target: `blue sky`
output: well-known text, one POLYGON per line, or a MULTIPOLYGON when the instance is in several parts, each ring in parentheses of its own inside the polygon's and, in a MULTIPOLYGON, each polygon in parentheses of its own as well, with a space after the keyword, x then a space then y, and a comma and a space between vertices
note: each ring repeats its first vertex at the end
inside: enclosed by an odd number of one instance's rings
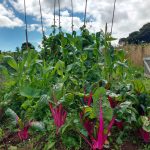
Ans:
MULTIPOLYGON (((17 28, 17 27, 13 29, 8 29, 6 28, 0 29, 0 50, 8 50, 13 51, 17 48, 15 47, 20 47, 23 42, 25 42, 25 32, 23 28, 17 28)), ((37 47, 38 45, 38 43, 42 37, 41 34, 41 33, 34 31, 30 32, 29 33, 29 42, 30 42, 37 47)))
MULTIPOLYGON (((25 43, 25 29, 23 24, 20 28, 20 26, 10 27, 4 27, 6 26, 0 27, 0 50, 9 51, 13 51, 17 48, 15 47, 21 47, 21 45, 24 41, 25 43)), ((40 20, 37 20, 35 15, 27 14, 27 19, 28 25, 29 29, 28 30, 28 36, 29 42, 31 42, 37 49, 42 39, 42 35, 40 31, 35 29, 32 29, 32 27, 29 27, 29 26, 36 25, 40 28, 40 20)), ((13 14, 14 14, 16 18, 19 18, 23 23, 24 21, 24 14, 22 11, 18 11, 11 3, 7 2, 3 1, 5 0, 0 0, 1 5, 7 9, 7 10, 11 10, 13 14)), ((71 12, 69 9, 65 8, 64 8, 62 9, 61 10, 62 14, 66 15, 67 12, 67 17, 71 12)), ((52 24, 48 26, 48 28, 46 24, 45 31, 48 36, 50 34, 52 30, 51 26, 52 24)), ((83 13, 77 12, 74 15, 82 20, 83 20, 83 13)), ((56 11, 56 15, 58 14, 56 11)), ((64 29, 65 31, 65 28, 64 29)))
MULTIPOLYGON (((0 0, 0 11, 1 9, 0 18, 0 50, 5 50, 5 51, 9 50, 14 51, 18 45, 20 47, 23 42, 25 42, 24 17, 24 13, 23 0, 0 0)), ((117 0, 113 32, 113 36, 117 38, 124 37, 128 36, 128 34, 134 31, 139 30, 145 23, 150 22, 150 12, 149 14, 150 3, 149 1, 137 0, 117 0)), ((112 16, 113 6, 113 0, 88 0, 87 14, 88 18, 87 27, 91 32, 95 32, 105 28, 104 27, 106 22, 108 23, 108 29, 110 30, 112 16)), ((26 0, 27 12, 28 29, 29 41, 30 42, 37 47, 41 42, 42 36, 41 31, 40 20, 39 7, 38 0, 26 0)), ((54 0, 41 0, 43 17, 44 27, 45 32, 47 37, 51 31, 51 25, 53 25, 53 6, 54 0)), ((71 32, 71 0, 61 0, 61 25, 63 30, 67 32, 71 32)), ((85 0, 73 0, 74 10, 74 29, 77 31, 83 24, 83 17, 85 6, 85 0)), ((56 25, 58 25, 58 15, 56 15, 56 25)), ((56 9, 58 12, 58 3, 56 9)))
MULTIPOLYGON (((15 27, 11 28, 7 27, 1 27, 0 30, 0 50, 9 51, 7 50, 13 51, 17 48, 15 47, 21 47, 21 45, 24 41, 25 43, 25 31, 24 27, 15 27)), ((30 41, 34 46, 38 47, 40 40, 41 42, 42 37, 41 33, 36 31, 37 30, 33 30, 33 31, 28 32, 29 43, 30 41)), ((24 14, 15 10, 12 5, 9 4, 11 3, 6 3, 8 4, 7 9, 13 9, 13 11, 16 17, 17 17, 21 20, 24 21, 24 14)), ((27 17, 28 24, 39 24, 40 22, 33 19, 35 18, 29 15, 27 17)), ((0 0, 1 5, 2 3, 4 1, 0 0)))

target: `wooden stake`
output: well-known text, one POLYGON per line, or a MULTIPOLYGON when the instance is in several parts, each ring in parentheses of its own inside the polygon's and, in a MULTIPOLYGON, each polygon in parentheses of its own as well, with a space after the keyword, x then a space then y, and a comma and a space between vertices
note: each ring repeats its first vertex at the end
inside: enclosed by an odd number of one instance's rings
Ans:
POLYGON ((114 19, 116 6, 116 0, 114 0, 114 5, 113 12, 112 21, 111 30, 111 34, 112 36, 113 29, 114 19))
POLYGON ((27 23, 26 10, 26 1, 24 0, 24 7, 25 19, 26 29, 25 30, 26 42, 26 47, 28 50, 28 32, 27 23))
POLYGON ((43 40, 45 36, 43 24, 43 19, 42 12, 41 1, 39 0, 40 11, 41 21, 41 26, 42 28, 43 40))
POLYGON ((72 13, 72 33, 73 35, 74 26, 73 13, 74 13, 73 8, 73 0, 71 0, 72 13))
POLYGON ((84 28, 86 25, 86 21, 87 9, 87 0, 86 0, 85 9, 84 22, 84 28))

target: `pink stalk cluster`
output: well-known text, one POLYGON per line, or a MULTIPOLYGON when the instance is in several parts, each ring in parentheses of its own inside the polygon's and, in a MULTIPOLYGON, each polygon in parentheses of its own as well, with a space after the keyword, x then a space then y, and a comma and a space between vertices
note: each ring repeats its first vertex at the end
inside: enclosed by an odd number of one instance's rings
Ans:
POLYGON ((91 105, 93 101, 92 97, 92 93, 91 91, 89 96, 84 96, 84 104, 88 105, 86 106, 91 106, 91 105))
POLYGON ((119 103, 112 98, 113 97, 108 96, 108 98, 111 108, 115 108, 118 104, 119 103))
POLYGON ((89 118, 85 118, 84 120, 84 112, 81 112, 80 115, 81 122, 82 122, 84 127, 86 130, 88 134, 88 136, 92 135, 94 130, 94 125, 93 120, 92 122, 89 118))
MULTIPOLYGON (((81 122, 82 122, 84 127, 87 131, 88 132, 88 136, 91 136, 89 135, 93 134, 94 126, 93 120, 92 122, 89 118, 85 118, 84 120, 84 113, 85 113, 83 109, 83 112, 80 112, 80 116, 81 122)), ((84 104, 90 107, 93 101, 92 97, 92 93, 91 91, 89 96, 84 96, 84 104)))
MULTIPOLYGON (((82 138, 83 136, 85 140, 90 146, 93 150, 102 150, 106 141, 107 141, 108 135, 109 134, 112 127, 115 121, 116 117, 114 116, 110 122, 107 128, 107 133, 104 133, 104 123, 103 116, 102 103, 100 100, 100 106, 99 121, 99 125, 96 135, 96 139, 93 135, 94 131, 94 123, 90 120, 88 118, 84 120, 83 119, 84 112, 80 113, 80 117, 83 123, 84 127, 87 131, 88 132, 89 140, 85 137, 82 134, 82 138)), ((91 106, 92 100, 92 93, 89 94, 91 95, 87 97, 84 97, 84 101, 86 100, 87 103, 85 103, 89 106, 91 106)))
POLYGON ((141 138, 143 139, 145 143, 149 143, 150 141, 150 133, 145 131, 146 130, 140 129, 140 132, 139 130, 141 138))
POLYGON ((29 126, 28 126, 26 127, 25 127, 21 130, 18 131, 18 136, 20 139, 21 140, 27 140, 29 136, 28 132, 29 126))
POLYGON ((110 122, 107 128, 107 132, 105 135, 104 130, 104 125, 103 114, 102 105, 100 101, 100 107, 99 122, 99 126, 97 135, 97 139, 93 139, 92 142, 93 140, 93 150, 99 149, 99 150, 103 149, 103 147, 105 143, 106 139, 107 141, 108 135, 109 134, 112 127, 115 121, 116 117, 114 116, 110 122))
POLYGON ((61 128, 62 125, 64 125, 67 115, 67 113, 65 109, 63 108, 62 104, 60 104, 54 108, 52 105, 52 103, 49 103, 49 107, 52 114, 53 120, 54 118, 54 123, 56 127, 56 134, 58 134, 59 128, 61 128))
MULTIPOLYGON (((29 135, 28 131, 31 126, 31 122, 30 122, 22 128, 18 128, 18 136, 20 140, 27 140, 29 136, 29 135)), ((20 117, 16 116, 16 121, 18 124, 19 126, 19 118, 20 117)))

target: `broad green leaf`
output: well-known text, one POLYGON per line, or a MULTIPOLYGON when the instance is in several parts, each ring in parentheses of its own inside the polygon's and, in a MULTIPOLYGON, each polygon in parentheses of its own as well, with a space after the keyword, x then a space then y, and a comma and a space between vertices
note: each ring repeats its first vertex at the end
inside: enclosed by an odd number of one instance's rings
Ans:
POLYGON ((24 96, 25 97, 31 97, 36 98, 40 97, 40 92, 41 90, 34 88, 29 85, 24 85, 26 86, 20 87, 20 95, 24 96))
POLYGON ((31 122, 31 126, 34 130, 38 131, 42 131, 46 128, 45 127, 43 122, 33 121, 31 122))
POLYGON ((9 117, 10 117, 11 120, 13 125, 16 125, 18 123, 17 119, 19 119, 18 115, 11 109, 9 107, 5 112, 5 114, 9 117))
POLYGON ((113 112, 112 108, 111 108, 108 100, 106 99, 102 101, 103 112, 103 116, 105 120, 110 121, 111 121, 111 120, 113 116, 113 112))
POLYGON ((105 94, 106 96, 106 89, 102 87, 100 87, 97 89, 96 90, 93 96, 94 101, 96 101, 100 99, 100 97, 104 96, 105 94))
POLYGON ((48 95, 44 94, 43 96, 42 94, 38 103, 39 106, 46 105, 48 105, 48 102, 50 97, 48 95))
POLYGON ((65 65, 63 61, 60 60, 56 63, 55 68, 56 69, 58 74, 61 76, 63 76, 64 69, 65 65))
POLYGON ((9 56, 5 56, 4 59, 6 59, 6 60, 10 67, 11 67, 17 71, 18 70, 18 66, 16 62, 13 57, 9 56))

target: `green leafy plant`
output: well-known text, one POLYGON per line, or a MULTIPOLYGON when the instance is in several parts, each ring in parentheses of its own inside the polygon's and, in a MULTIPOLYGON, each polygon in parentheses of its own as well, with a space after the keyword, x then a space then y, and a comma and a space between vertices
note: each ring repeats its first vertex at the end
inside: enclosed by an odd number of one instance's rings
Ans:
POLYGON ((4 134, 3 130, 0 128, 0 140, 3 138, 4 134))
POLYGON ((29 135, 28 131, 30 127, 37 129, 35 130, 40 131, 44 130, 44 124, 41 122, 33 121, 23 122, 12 109, 8 108, 5 113, 6 113, 6 115, 10 117, 13 125, 17 126, 16 127, 18 126, 18 132, 17 130, 18 136, 20 139, 20 140, 24 140, 28 139, 29 135))
POLYGON ((141 115, 140 120, 143 130, 147 131, 145 132, 150 132, 150 119, 146 116, 142 116, 141 115))

